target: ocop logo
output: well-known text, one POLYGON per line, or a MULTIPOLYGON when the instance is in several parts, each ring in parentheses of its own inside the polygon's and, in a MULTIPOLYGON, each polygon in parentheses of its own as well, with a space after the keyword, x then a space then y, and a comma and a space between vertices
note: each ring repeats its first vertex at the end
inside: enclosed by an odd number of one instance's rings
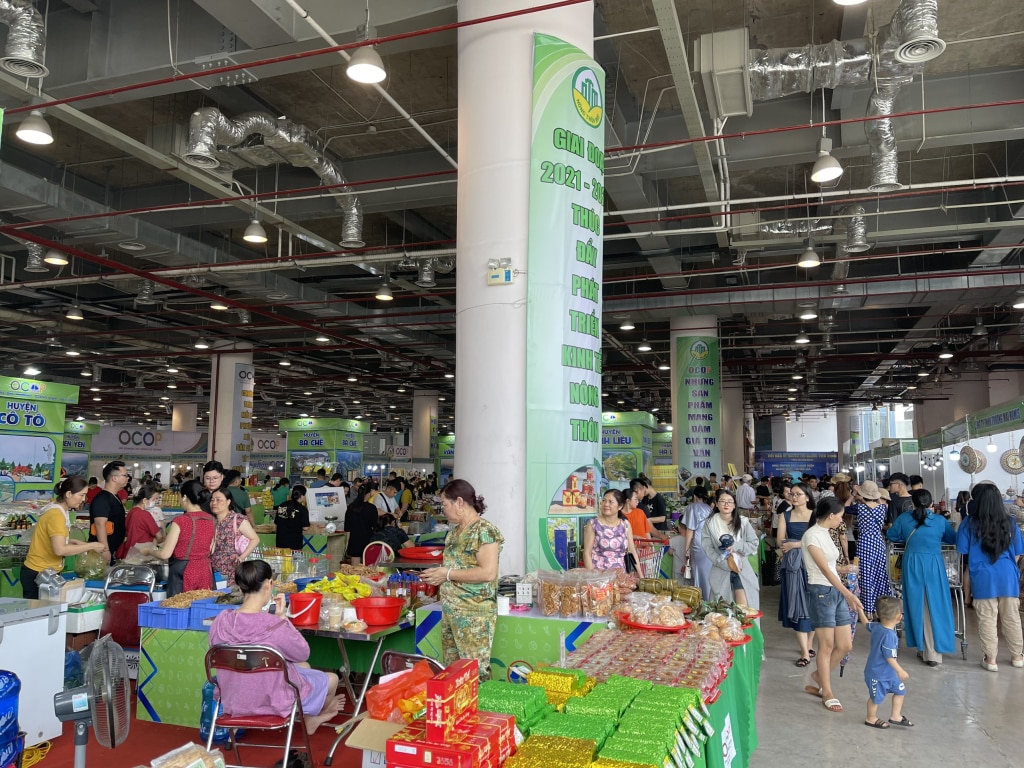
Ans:
POLYGON ((260 439, 256 441, 255 447, 258 449, 277 449, 278 445, 277 440, 273 439, 260 439))
POLYGON ((118 434, 118 440, 121 445, 143 446, 152 447, 157 444, 162 440, 162 434, 149 431, 144 432, 123 430, 118 434))
POLYGON ((592 127, 600 126, 603 115, 603 97, 600 90, 598 77, 591 67, 582 67, 575 72, 572 81, 572 92, 574 104, 578 113, 585 122, 592 127))
POLYGON ((41 382, 26 380, 22 380, 12 379, 10 385, 10 389, 13 391, 20 391, 38 394, 44 392, 46 388, 45 384, 41 382))
POLYGON ((690 354, 693 359, 701 361, 707 359, 710 354, 710 349, 706 342, 702 340, 698 340, 691 345, 690 354))

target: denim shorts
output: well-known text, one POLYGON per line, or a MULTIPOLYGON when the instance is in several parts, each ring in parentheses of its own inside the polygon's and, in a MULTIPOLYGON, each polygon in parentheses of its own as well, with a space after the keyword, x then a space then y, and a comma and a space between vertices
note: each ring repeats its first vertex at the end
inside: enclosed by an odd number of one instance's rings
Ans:
POLYGON ((813 629, 846 626, 852 624, 849 606, 840 592, 835 587, 812 584, 808 584, 806 590, 809 615, 813 629))

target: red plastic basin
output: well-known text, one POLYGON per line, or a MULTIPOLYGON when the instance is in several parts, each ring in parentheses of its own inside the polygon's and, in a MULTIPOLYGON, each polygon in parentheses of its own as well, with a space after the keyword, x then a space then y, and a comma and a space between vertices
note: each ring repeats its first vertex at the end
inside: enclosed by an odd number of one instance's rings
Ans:
POLYGON ((371 626, 383 626, 392 625, 398 622, 405 602, 403 598, 397 597, 366 597, 355 599, 351 601, 357 616, 360 620, 371 626))

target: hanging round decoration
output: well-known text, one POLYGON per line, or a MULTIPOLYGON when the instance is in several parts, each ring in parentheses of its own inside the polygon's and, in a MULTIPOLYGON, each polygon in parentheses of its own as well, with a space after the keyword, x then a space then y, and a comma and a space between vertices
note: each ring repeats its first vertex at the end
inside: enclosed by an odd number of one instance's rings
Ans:
POLYGON ((1018 451, 1021 457, 1024 457, 1024 437, 1023 435, 1018 446, 1018 451))
POLYGON ((980 461, 980 455, 976 450, 969 446, 964 446, 960 451, 959 467, 968 474, 973 474, 979 471, 980 461))
POLYGON ((974 472, 977 473, 983 472, 987 466, 987 456, 980 451, 975 450, 978 465, 974 472))
POLYGON ((1010 449, 1003 453, 1000 459, 1000 465, 1005 472, 1015 475, 1020 474, 1024 471, 1024 461, 1022 461, 1019 449, 1010 449))

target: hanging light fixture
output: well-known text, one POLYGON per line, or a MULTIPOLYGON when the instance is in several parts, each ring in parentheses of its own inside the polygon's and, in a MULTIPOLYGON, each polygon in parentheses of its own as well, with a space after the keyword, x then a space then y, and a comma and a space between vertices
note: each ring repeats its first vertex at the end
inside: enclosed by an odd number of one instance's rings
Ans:
POLYGON ((375 296, 376 299, 380 301, 392 301, 394 298, 392 290, 389 283, 389 278, 385 276, 377 290, 375 296))
POLYGON ((80 373, 81 376, 86 377, 92 377, 93 373, 91 369, 89 368, 83 368, 83 369, 80 373))
POLYGON ((868 0, 832 0, 836 5, 845 6, 853 6, 863 4, 868 0))
POLYGON ((38 375, 42 372, 39 368, 31 364, 30 364, 23 370, 23 375, 28 376, 33 376, 38 375))
POLYGON ((810 338, 805 329, 801 327, 800 331, 794 341, 798 344, 806 344, 810 343, 810 338))
MULTIPOLYGON (((382 81, 386 78, 387 74, 380 56, 373 45, 364 45, 353 54, 347 66, 346 73, 349 78, 357 82, 368 84, 374 84, 382 81)), ((358 39, 363 42, 376 37, 376 30, 370 25, 369 0, 367 0, 365 22, 357 31, 358 39)))
POLYGON ((627 318, 623 319, 619 327, 623 331, 629 331, 635 329, 635 325, 630 318, 626 317, 627 318))
POLYGON ((832 140, 823 136, 818 140, 816 149, 818 156, 812 168, 811 180, 819 184, 825 184, 839 179, 843 173, 843 166, 830 154, 832 147, 832 140))
POLYGON ((268 240, 267 233, 255 214, 244 232, 243 239, 247 242, 257 244, 265 244, 268 240))
POLYGON ((43 260, 48 264, 59 266, 65 266, 69 263, 69 259, 65 254, 58 250, 51 247, 46 253, 43 260))
POLYGON ((16 131, 16 135, 20 140, 37 145, 48 145, 54 142, 51 130, 41 110, 32 110, 27 118, 20 123, 16 131))
POLYGON ((658 370, 663 371, 667 371, 671 370, 671 368, 669 364, 663 362, 658 365, 658 370))
POLYGON ((210 304, 210 308, 214 310, 223 311, 227 310, 229 308, 227 303, 225 303, 223 296, 217 294, 214 299, 212 299, 210 304))
POLYGON ((993 441, 990 436, 987 446, 986 444, 986 451, 990 453, 994 453, 998 451, 998 447, 993 441))
POLYGON ((953 353, 951 349, 947 343, 943 343, 938 354, 938 358, 944 360, 953 358, 953 353))
POLYGON ((70 347, 65 350, 65 354, 68 356, 77 357, 81 354, 75 347, 70 347))
POLYGON ((83 312, 76 301, 69 309, 65 316, 66 319, 80 321, 84 319, 83 312))
POLYGON ((331 341, 331 338, 321 331, 315 337, 315 341, 322 343, 326 343, 331 341))
POLYGON ((930 373, 927 367, 921 366, 918 370, 916 375, 921 378, 929 377, 930 373))
POLYGON ((637 349, 640 352, 650 352, 652 348, 646 338, 641 341, 641 342, 637 349))
POLYGON ((972 337, 984 337, 988 335, 988 331, 984 324, 982 317, 980 315, 975 318, 975 324, 971 332, 972 337))
POLYGON ((958 462, 960 458, 960 451, 955 445, 949 453, 949 459, 955 462, 958 462))
POLYGON ((798 315, 799 319, 806 321, 816 319, 818 315, 814 302, 803 302, 798 304, 800 310, 798 315))
POLYGON ((809 240, 805 250, 798 260, 798 267, 808 269, 817 267, 821 264, 821 260, 814 248, 813 241, 809 240))
POLYGON ((208 341, 205 338, 201 337, 194 342, 194 348, 202 350, 203 349, 208 349, 210 345, 208 341))

